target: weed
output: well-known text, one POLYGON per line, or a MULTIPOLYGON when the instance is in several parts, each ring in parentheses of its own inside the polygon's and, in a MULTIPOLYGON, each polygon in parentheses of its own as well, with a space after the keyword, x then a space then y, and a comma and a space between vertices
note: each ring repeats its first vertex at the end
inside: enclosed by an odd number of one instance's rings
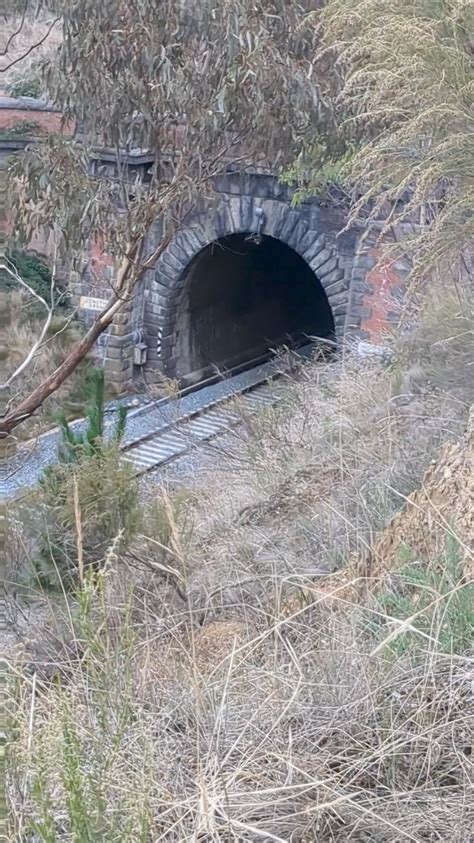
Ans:
POLYGON ((110 811, 110 799, 116 791, 118 766, 127 758, 130 732, 134 732, 130 750, 138 749, 137 710, 131 668, 133 664, 135 637, 130 622, 129 601, 117 629, 111 625, 107 607, 106 590, 107 571, 96 576, 89 571, 77 596, 79 605, 76 633, 84 652, 83 670, 90 676, 90 686, 78 709, 78 700, 60 683, 55 684, 54 695, 55 728, 43 731, 40 714, 39 729, 30 761, 35 767, 31 790, 35 811, 25 824, 41 843, 57 843, 66 828, 71 839, 82 843, 111 842, 119 839, 123 843, 148 842, 150 821, 147 791, 140 790, 140 781, 146 784, 152 773, 148 748, 140 741, 143 776, 138 768, 120 799, 121 805, 118 811, 110 811), (63 800, 64 810, 59 819, 55 809, 57 797, 63 800), (88 738, 82 730, 83 715, 90 719, 88 738), (51 778, 51 763, 56 768, 55 776, 51 778))
MULTIPOLYGON (((458 544, 449 532, 446 537, 446 549, 443 556, 433 561, 415 560, 404 566, 394 578, 393 586, 381 594, 377 602, 379 612, 389 617, 388 628, 395 620, 400 626, 400 635, 390 639, 387 646, 395 656, 426 649, 426 642, 431 641, 440 652, 451 654, 464 654, 472 647, 474 640, 474 582, 466 581, 458 544)), ((388 632, 385 624, 380 634, 383 638, 388 632)))
POLYGON ((58 451, 59 463, 46 469, 40 483, 40 490, 44 519, 42 547, 33 562, 34 574, 42 588, 61 586, 90 565, 95 565, 103 558, 110 544, 119 536, 124 546, 136 527, 138 520, 138 505, 137 487, 132 468, 121 460, 119 445, 124 433, 126 412, 120 408, 115 429, 108 434, 105 430, 104 373, 100 370, 93 370, 89 378, 90 396, 87 408, 87 422, 84 430, 78 433, 73 432, 63 413, 59 418, 62 436, 58 451))
MULTIPOLYGON (((83 328, 65 309, 58 307, 55 312, 46 338, 31 364, 15 382, 16 388, 26 393, 34 388, 61 364, 71 349, 82 338, 83 328)), ((3 303, 6 310, 4 338, 5 347, 8 351, 7 366, 9 371, 14 371, 23 361, 30 350, 33 339, 40 331, 44 322, 44 312, 39 316, 37 307, 33 304, 32 297, 21 291, 12 289, 5 295, 3 303)), ((19 428, 19 436, 30 439, 55 423, 57 413, 62 409, 69 418, 82 414, 88 395, 88 373, 92 364, 92 356, 88 355, 67 383, 45 404, 43 409, 19 428)), ((36 286, 47 285, 47 276, 34 278, 31 271, 30 280, 36 286)), ((35 265, 35 272, 39 265, 35 265)))
POLYGON ((19 120, 12 126, 0 133, 0 140, 7 140, 18 137, 27 137, 38 134, 41 130, 41 126, 37 121, 27 120, 19 120))
MULTIPOLYGON (((88 401, 86 407, 86 427, 84 431, 75 433, 70 426, 64 412, 59 413, 57 419, 60 426, 62 437, 58 451, 60 463, 75 463, 82 459, 99 456, 104 451, 104 447, 119 446, 125 432, 126 416, 126 409, 122 406, 118 408, 116 427, 106 439, 104 435, 105 409, 105 376, 102 369, 93 369, 88 371, 85 387, 89 393, 88 401)), ((46 473, 47 477, 54 473, 54 469, 46 473)))
MULTIPOLYGON (((48 621, 34 625, 36 640, 52 624, 72 641, 64 656, 48 655, 61 679, 41 681, 41 693, 32 693, 31 680, 18 669, 15 732, 10 764, 12 813, 25 843, 95 839, 107 843, 258 840, 389 843, 407 840, 468 841, 474 821, 472 801, 472 582, 468 582, 468 532, 472 527, 464 497, 470 464, 462 435, 467 420, 460 376, 450 384, 441 355, 436 357, 436 378, 421 376, 417 390, 394 394, 391 369, 370 360, 342 359, 331 366, 309 363, 292 383, 284 383, 278 411, 244 419, 239 440, 232 436, 212 443, 210 463, 192 461, 188 479, 162 489, 148 483, 127 531, 106 521, 118 508, 115 495, 135 493, 125 474, 118 473, 118 449, 94 451, 103 437, 67 444, 90 454, 59 466, 65 497, 50 497, 49 536, 65 541, 77 571, 78 523, 86 566, 63 599, 41 595, 49 610, 48 621), (364 552, 374 552, 384 540, 380 575, 359 566, 364 552), (439 460, 439 474, 425 471, 441 447, 456 458, 447 465, 439 460), (418 488, 413 504, 405 498, 418 488)), ((461 342, 445 364, 454 372, 456 356, 466 354, 461 342)), ((401 345, 397 360, 403 381, 406 371, 401 345)), ((43 663, 37 656, 33 667, 42 677, 43 663)), ((444 335, 452 329, 433 324, 444 335)))
MULTIPOLYGON (((13 250, 6 255, 16 269, 23 280, 40 296, 50 305, 51 281, 51 270, 45 262, 34 255, 18 250, 13 250)), ((17 282, 5 273, 2 279, 3 288, 8 291, 17 289, 17 282)), ((58 301, 58 305, 64 307, 66 302, 63 293, 58 301)))
POLYGON ((36 98, 40 97, 43 92, 42 82, 39 73, 35 72, 31 67, 29 73, 25 75, 19 76, 16 80, 11 82, 8 87, 8 92, 11 97, 29 97, 36 98))

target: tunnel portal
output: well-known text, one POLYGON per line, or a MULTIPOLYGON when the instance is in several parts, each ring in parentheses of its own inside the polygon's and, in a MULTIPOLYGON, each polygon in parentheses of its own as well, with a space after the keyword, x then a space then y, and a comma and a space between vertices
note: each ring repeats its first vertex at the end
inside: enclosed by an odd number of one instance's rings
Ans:
POLYGON ((240 365, 282 345, 294 347, 306 341, 308 337, 332 338, 334 331, 333 317, 324 289, 313 271, 301 256, 286 244, 272 237, 240 233, 222 237, 202 249, 187 265, 180 280, 181 291, 176 314, 173 355, 178 379, 199 380, 218 370, 222 371, 240 365))

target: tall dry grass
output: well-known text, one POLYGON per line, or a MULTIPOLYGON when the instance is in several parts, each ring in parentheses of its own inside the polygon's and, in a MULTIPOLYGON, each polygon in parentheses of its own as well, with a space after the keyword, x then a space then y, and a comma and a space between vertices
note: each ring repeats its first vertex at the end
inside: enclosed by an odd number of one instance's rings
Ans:
MULTIPOLYGON (((309 364, 283 386, 281 403, 256 418, 243 417, 240 432, 218 441, 173 485, 144 487, 141 520, 126 547, 109 546, 98 574, 90 572, 75 595, 38 596, 12 607, 12 623, 23 629, 35 618, 35 641, 21 646, 13 660, 9 796, 13 839, 25 841, 303 841, 448 841, 467 843, 474 832, 472 751, 474 712, 472 692, 473 586, 463 565, 467 542, 455 518, 459 501, 452 499, 452 524, 431 515, 426 553, 406 545, 383 577, 369 580, 357 564, 382 530, 389 536, 391 515, 400 510, 446 441, 463 438, 471 400, 472 304, 447 291, 427 306, 388 363, 347 358, 331 365, 309 364)), ((21 545, 21 523, 11 529, 21 545)))
MULTIPOLYGON (((18 738, 10 756, 12 823, 18 840, 144 841, 155 840, 400 840, 447 839, 466 843, 472 827, 472 711, 470 662, 467 653, 441 649, 438 639, 444 622, 432 624, 427 638, 415 633, 411 646, 397 657, 372 630, 374 619, 388 624, 389 617, 382 607, 364 610, 338 590, 307 583, 304 600, 259 614, 240 604, 240 623, 219 622, 199 629, 185 609, 170 611, 165 630, 151 614, 140 620, 129 599, 118 606, 106 598, 107 578, 86 586, 80 595, 75 640, 76 654, 61 665, 61 680, 43 687, 35 672, 16 689, 18 738)), ((446 605, 446 595, 431 594, 446 605)))

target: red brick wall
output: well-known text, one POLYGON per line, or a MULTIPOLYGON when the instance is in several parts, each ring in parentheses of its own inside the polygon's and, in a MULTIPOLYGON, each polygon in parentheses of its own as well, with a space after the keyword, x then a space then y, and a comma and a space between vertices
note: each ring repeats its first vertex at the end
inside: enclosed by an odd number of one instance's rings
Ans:
POLYGON ((94 240, 89 247, 89 284, 90 290, 89 295, 94 296, 108 298, 112 292, 111 286, 114 282, 116 270, 115 265, 115 259, 104 250, 104 244, 99 240, 94 240))
POLYGON ((24 122, 39 124, 39 132, 63 133, 68 136, 74 135, 74 124, 69 123, 62 127, 61 122, 62 117, 59 112, 27 109, 18 109, 0 108, 0 132, 5 132, 24 122))
POLYGON ((382 342, 384 336, 398 320, 400 313, 400 301, 404 286, 403 275, 396 266, 396 261, 382 260, 379 251, 375 249, 370 252, 375 261, 375 267, 368 272, 366 277, 365 292, 363 298, 363 308, 360 327, 363 335, 375 344, 382 342))

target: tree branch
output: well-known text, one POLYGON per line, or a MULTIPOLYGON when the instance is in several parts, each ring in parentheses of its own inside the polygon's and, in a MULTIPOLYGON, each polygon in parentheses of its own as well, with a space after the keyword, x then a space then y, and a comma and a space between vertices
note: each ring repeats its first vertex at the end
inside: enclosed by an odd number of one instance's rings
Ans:
POLYGON ((33 51, 41 46, 46 41, 55 25, 59 22, 60 18, 58 17, 53 20, 48 29, 45 35, 37 42, 33 44, 20 56, 13 60, 8 64, 4 67, 0 68, 0 73, 4 73, 11 69, 14 66, 22 61, 30 55, 33 51))
POLYGON ((0 391, 8 389, 16 378, 28 367, 41 347, 46 336, 52 321, 54 310, 54 293, 57 270, 57 245, 56 245, 54 257, 53 269, 51 277, 50 294, 50 304, 48 305, 45 299, 38 294, 20 275, 15 267, 10 268, 7 263, 3 264, 2 268, 32 295, 46 308, 47 315, 38 339, 33 344, 28 354, 20 365, 0 387, 0 391))
POLYGON ((10 46, 13 41, 22 31, 25 21, 28 8, 28 1, 30 0, 25 0, 25 4, 23 10, 19 26, 14 32, 12 32, 8 38, 5 48, 0 52, 0 56, 4 56, 7 55, 10 46))
MULTIPOLYGON (((150 264, 150 258, 143 264, 136 264, 136 260, 144 239, 144 234, 130 244, 126 252, 119 270, 117 279, 116 292, 82 339, 72 350, 60 366, 40 384, 0 421, 0 439, 4 438, 29 417, 64 383, 92 348, 97 340, 107 329, 111 325, 116 314, 130 298, 139 280, 150 264)), ((152 258, 156 261, 168 246, 174 231, 170 231, 153 254, 152 258)))

